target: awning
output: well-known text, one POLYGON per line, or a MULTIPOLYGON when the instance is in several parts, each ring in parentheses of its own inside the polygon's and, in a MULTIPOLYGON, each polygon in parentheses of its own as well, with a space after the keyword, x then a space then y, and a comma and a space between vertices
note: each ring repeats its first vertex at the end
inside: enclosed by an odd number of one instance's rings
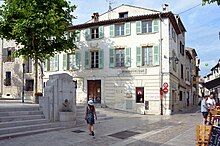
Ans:
POLYGON ((210 89, 214 88, 218 86, 220 86, 220 78, 216 78, 216 79, 210 81, 202 84, 202 85, 208 89, 210 89))

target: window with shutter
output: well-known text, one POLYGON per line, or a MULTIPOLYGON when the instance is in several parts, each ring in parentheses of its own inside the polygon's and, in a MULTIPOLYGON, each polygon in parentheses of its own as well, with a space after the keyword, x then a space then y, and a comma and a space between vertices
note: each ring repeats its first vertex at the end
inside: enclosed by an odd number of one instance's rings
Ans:
POLYGON ((136 64, 137 66, 141 66, 142 64, 142 54, 141 47, 136 47, 136 64))
POLYGON ((114 25, 110 25, 110 37, 114 37, 115 35, 115 26, 114 25))
POLYGON ((99 28, 97 27, 93 28, 91 28, 91 39, 95 39, 99 38, 99 28))
POLYGON ((124 36, 125 32, 124 34, 124 24, 116 24, 115 27, 115 36, 124 36))
POLYGON ((125 53, 126 57, 125 55, 125 65, 126 67, 130 67, 131 65, 131 48, 126 48, 125 53))
POLYGON ((54 67, 55 69, 54 62, 55 62, 54 59, 55 61, 54 57, 50 57, 49 63, 50 61, 49 65, 50 65, 49 69, 50 67, 50 71, 54 71, 55 70, 54 67))
POLYGON ((32 62, 31 58, 28 58, 25 63, 25 73, 32 73, 32 62))
POLYGON ((136 33, 139 34, 141 33, 141 21, 136 21, 136 33))
POLYGON ((86 29, 85 32, 85 38, 87 41, 91 39, 90 34, 90 29, 86 29))
POLYGON ((80 69, 80 54, 81 53, 77 52, 75 54, 76 59, 75 60, 76 64, 75 62, 76 66, 76 69, 80 69))
POLYGON ((48 71, 49 70, 49 66, 48 62, 50 61, 46 60, 44 62, 44 71, 48 71))
POLYGON ((104 38, 104 26, 99 26, 99 36, 100 40, 102 38, 104 38))
POLYGON ((130 22, 126 22, 128 23, 125 23, 125 35, 130 35, 131 32, 130 31, 131 28, 130 27, 131 23, 130 25, 130 22))
POLYGON ((159 56, 159 46, 154 46, 154 64, 155 66, 159 65, 160 61, 159 60, 160 56, 159 58, 160 54, 159 56))
POLYGON ((63 69, 64 71, 67 70, 67 54, 65 52, 63 55, 63 69))
POLYGON ((115 67, 114 60, 114 50, 115 49, 111 48, 109 50, 109 67, 115 67))
POLYGON ((159 32, 159 20, 157 19, 155 20, 153 20, 153 32, 159 32))
POLYGON ((75 41, 78 41, 76 42, 80 41, 80 31, 77 31, 76 34, 75 41))
POLYGON ((142 33, 147 33, 152 32, 152 21, 148 20, 149 21, 142 21, 142 33))
POLYGON ((85 51, 85 68, 88 69, 90 68, 90 52, 89 51, 85 51))
POLYGON ((91 53, 90 57, 91 55, 91 68, 99 68, 99 51, 97 50, 89 52, 91 53))
POLYGON ((125 49, 123 48, 116 48, 115 51, 115 67, 124 67, 125 65, 125 49))
POLYGON ((146 66, 152 66, 153 64, 153 58, 152 51, 152 47, 146 46, 148 47, 142 47, 142 56, 143 54, 142 58, 142 62, 143 64, 141 65, 146 66))
POLYGON ((58 71, 59 69, 59 55, 57 53, 55 56, 55 63, 54 61, 55 67, 55 71, 58 71))
POLYGON ((99 68, 103 68, 104 66, 104 53, 103 49, 100 49, 99 52, 99 68))

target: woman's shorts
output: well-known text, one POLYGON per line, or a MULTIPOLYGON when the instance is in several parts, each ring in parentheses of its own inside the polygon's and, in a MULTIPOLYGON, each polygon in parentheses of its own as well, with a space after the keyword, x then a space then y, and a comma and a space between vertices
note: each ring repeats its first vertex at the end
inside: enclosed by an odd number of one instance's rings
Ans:
POLYGON ((202 112, 203 118, 207 118, 208 116, 208 112, 202 112))

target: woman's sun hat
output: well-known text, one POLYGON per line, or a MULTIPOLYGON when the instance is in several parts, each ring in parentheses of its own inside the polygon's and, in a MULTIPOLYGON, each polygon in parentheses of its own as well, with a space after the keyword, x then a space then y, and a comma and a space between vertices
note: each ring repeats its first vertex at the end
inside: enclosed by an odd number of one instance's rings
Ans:
POLYGON ((94 104, 92 100, 90 100, 88 101, 88 105, 89 105, 93 106, 94 104))

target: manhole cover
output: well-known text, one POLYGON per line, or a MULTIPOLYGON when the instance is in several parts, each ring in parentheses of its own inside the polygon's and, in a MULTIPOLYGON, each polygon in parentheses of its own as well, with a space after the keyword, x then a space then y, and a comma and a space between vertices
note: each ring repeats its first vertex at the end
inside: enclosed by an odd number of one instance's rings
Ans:
POLYGON ((77 133, 81 133, 86 131, 79 130, 75 130, 71 132, 77 133))
POLYGON ((137 132, 135 132, 126 130, 124 131, 123 131, 109 135, 107 136, 109 136, 121 139, 125 139, 132 136, 139 134, 141 133, 137 132))

